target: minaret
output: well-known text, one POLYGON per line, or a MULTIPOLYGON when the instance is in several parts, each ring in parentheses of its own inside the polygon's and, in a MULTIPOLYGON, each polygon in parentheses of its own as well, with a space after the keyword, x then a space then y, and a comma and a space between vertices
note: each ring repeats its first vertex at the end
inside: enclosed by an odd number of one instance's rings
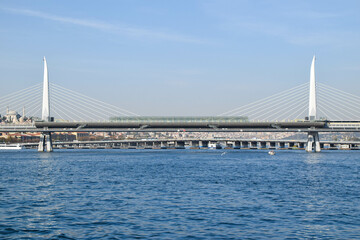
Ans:
POLYGON ((316 120, 316 90, 315 71, 315 55, 314 55, 311 66, 310 73, 310 84, 309 103, 309 120, 311 121, 316 120))
POLYGON ((50 109, 49 90, 49 81, 47 65, 46 58, 44 57, 44 72, 43 89, 43 93, 42 112, 42 120, 47 122, 48 121, 50 120, 50 109))

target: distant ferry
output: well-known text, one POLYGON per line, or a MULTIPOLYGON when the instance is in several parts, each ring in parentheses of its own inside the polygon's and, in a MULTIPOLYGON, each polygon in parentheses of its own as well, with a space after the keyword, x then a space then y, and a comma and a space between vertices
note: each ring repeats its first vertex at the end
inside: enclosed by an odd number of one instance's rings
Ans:
POLYGON ((15 144, 9 144, 11 145, 5 144, 0 144, 0 150, 19 150, 24 149, 22 148, 24 147, 19 144, 13 145, 15 144))

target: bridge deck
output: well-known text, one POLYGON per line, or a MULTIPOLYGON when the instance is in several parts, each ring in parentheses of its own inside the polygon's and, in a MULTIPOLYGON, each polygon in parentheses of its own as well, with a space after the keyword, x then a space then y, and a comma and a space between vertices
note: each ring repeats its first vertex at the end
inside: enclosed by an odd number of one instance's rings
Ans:
POLYGON ((136 122, 36 122, 32 125, 6 125, 0 126, 0 132, 167 132, 181 131, 196 132, 308 132, 312 131, 317 132, 360 132, 360 122, 333 122, 329 121, 303 122, 212 122, 192 122, 184 121, 170 122, 148 121, 138 121, 136 122))
POLYGON ((146 121, 139 121, 137 122, 35 122, 35 126, 38 128, 42 128, 46 127, 50 129, 53 128, 79 128, 83 129, 90 128, 143 128, 141 129, 150 128, 157 129, 166 128, 164 129, 173 128, 186 128, 195 129, 202 128, 207 129, 221 128, 225 129, 238 128, 236 129, 245 128, 267 128, 271 129, 288 128, 324 128, 327 124, 324 122, 190 122, 186 121, 170 122, 146 121))

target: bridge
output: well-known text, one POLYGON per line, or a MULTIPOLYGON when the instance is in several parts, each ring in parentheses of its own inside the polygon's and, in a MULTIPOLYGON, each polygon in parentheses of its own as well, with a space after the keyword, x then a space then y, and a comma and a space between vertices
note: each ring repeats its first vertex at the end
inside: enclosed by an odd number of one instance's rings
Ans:
POLYGON ((307 132, 360 132, 360 121, 352 121, 340 122, 336 121, 296 122, 244 122, 240 123, 222 122, 221 121, 209 124, 210 123, 202 122, 194 123, 185 121, 175 123, 140 121, 135 122, 124 123, 112 122, 35 122, 31 125, 16 125, 2 126, 0 130, 2 132, 45 132, 49 133, 54 132, 307 132))
MULTIPOLYGON (((44 57, 44 77, 42 89, 41 119, 27 124, 18 124, 14 125, 6 124, 0 126, 0 132, 41 132, 38 148, 40 152, 53 150, 53 146, 51 134, 55 132, 180 132, 184 131, 189 132, 300 132, 307 133, 308 137, 305 146, 306 151, 321 152, 321 145, 319 137, 319 132, 359 132, 360 126, 359 116, 360 112, 356 104, 350 107, 346 105, 341 105, 341 100, 348 102, 360 102, 360 97, 350 95, 327 86, 323 87, 324 91, 317 95, 317 85, 315 79, 315 55, 310 66, 310 84, 305 84, 260 100, 213 117, 141 117, 131 112, 72 91, 56 85, 50 85, 46 60, 44 57), (97 109, 106 112, 112 121, 103 122, 97 121, 89 121, 86 116, 99 116, 93 111, 97 109), (317 99, 325 98, 332 105, 331 110, 327 114, 323 104, 318 106, 317 99), (319 119, 318 112, 330 117, 337 120, 319 119), (248 117, 255 119, 255 115, 259 118, 267 116, 268 120, 249 121, 248 117), (280 121, 275 117, 293 117, 291 121, 280 121), (50 91, 53 96, 52 100, 57 108, 52 109, 50 103, 50 91), (50 114, 51 109, 57 114, 58 119, 56 122, 50 114), (304 119, 298 118, 308 110, 308 116, 304 119), (341 117, 346 118, 351 115, 352 120, 341 120, 341 117), (68 109, 58 104, 64 101, 68 109), (74 116, 82 120, 73 120, 74 116), (119 114, 126 115, 119 118, 119 114), (330 93, 330 97, 324 93, 330 93), (299 101, 297 97, 302 97, 299 101), (72 112, 67 112, 70 108, 72 112), (352 97, 350 101, 348 96, 352 97)), ((29 98, 38 96, 41 90, 40 85, 20 91, 17 93, 31 103, 29 109, 39 110, 29 98)))
MULTIPOLYGON (((223 149, 283 149, 287 149, 291 150, 296 149, 305 149, 306 144, 306 140, 291 140, 261 139, 241 139, 219 138, 215 139, 199 138, 183 138, 181 139, 142 139, 112 140, 90 141, 55 141, 53 144, 53 148, 58 149, 187 149, 185 148, 194 149, 206 149, 210 148, 223 149)), ((319 144, 321 149, 332 150, 346 149, 347 150, 360 150, 360 141, 346 141, 342 142, 336 141, 323 141, 319 144)), ((22 145, 26 148, 37 148, 39 143, 26 143, 22 145)))

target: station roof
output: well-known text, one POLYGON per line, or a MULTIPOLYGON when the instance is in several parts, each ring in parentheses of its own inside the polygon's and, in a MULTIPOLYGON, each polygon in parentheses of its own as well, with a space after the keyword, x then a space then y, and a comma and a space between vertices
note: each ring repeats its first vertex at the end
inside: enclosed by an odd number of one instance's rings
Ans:
POLYGON ((135 117, 112 117, 111 116, 110 121, 114 122, 129 123, 135 123, 147 121, 149 122, 164 123, 176 123, 180 122, 197 123, 207 122, 208 123, 231 123, 248 122, 248 118, 247 117, 237 116, 230 116, 232 117, 224 116, 203 116, 199 117, 187 116, 137 116, 135 117))

